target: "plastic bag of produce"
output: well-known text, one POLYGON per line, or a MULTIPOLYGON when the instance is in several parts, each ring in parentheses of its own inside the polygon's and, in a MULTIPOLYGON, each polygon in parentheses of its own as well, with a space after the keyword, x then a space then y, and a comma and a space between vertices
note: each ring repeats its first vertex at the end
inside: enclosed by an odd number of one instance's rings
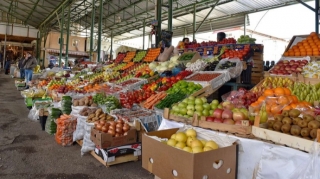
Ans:
POLYGON ((95 146, 95 145, 91 140, 90 138, 91 134, 91 130, 93 126, 94 128, 94 123, 90 123, 86 122, 85 125, 85 132, 83 140, 83 144, 81 150, 81 155, 85 155, 84 154, 93 150, 94 150, 95 146))
POLYGON ((67 114, 68 115, 70 114, 72 110, 71 105, 72 107, 72 98, 69 96, 63 96, 61 102, 61 109, 63 114, 67 114))
POLYGON ((37 121, 39 117, 39 111, 36 107, 35 104, 29 112, 28 117, 28 118, 32 120, 37 121))
POLYGON ((63 146, 69 146, 73 144, 73 134, 76 129, 77 122, 77 118, 75 116, 63 114, 56 120, 57 126, 57 130, 55 135, 55 139, 57 143, 63 146))
POLYGON ((86 119, 88 117, 77 115, 75 115, 77 119, 77 122, 76 129, 73 134, 73 141, 82 140, 84 137, 85 133, 86 119))
POLYGON ((49 115, 47 119, 45 127, 45 131, 50 134, 51 134, 51 135, 56 133, 56 127, 57 127, 55 122, 55 118, 56 120, 62 113, 60 109, 56 108, 48 108, 48 111, 49 115))
POLYGON ((239 58, 225 58, 227 59, 222 59, 217 66, 216 65, 215 71, 228 71, 231 78, 235 78, 241 75, 241 74, 243 70, 243 65, 239 58))

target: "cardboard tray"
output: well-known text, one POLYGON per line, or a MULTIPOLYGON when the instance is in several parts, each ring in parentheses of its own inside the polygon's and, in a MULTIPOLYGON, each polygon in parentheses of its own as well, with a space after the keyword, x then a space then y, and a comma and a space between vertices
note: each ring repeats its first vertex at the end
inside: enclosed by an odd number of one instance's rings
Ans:
POLYGON ((156 136, 162 138, 170 138, 171 135, 177 132, 178 128, 175 129, 163 130, 148 133, 142 136, 142 167, 162 179, 199 179, 204 178, 227 179, 233 179, 237 178, 238 162, 238 145, 235 144, 231 146, 205 152, 194 154, 172 147, 151 137, 156 136))
MULTIPOLYGON (((252 133, 255 137, 270 141, 271 141, 277 144, 282 145, 300 150, 307 152, 311 152, 311 148, 314 142, 314 141, 295 136, 267 129, 263 128, 260 127, 260 117, 256 115, 254 126, 252 126, 252 133)), ((317 140, 319 147, 320 145, 320 129, 318 129, 317 132, 317 140)))
POLYGON ((184 81, 193 82, 197 84, 201 84, 204 88, 205 87, 209 85, 210 85, 212 89, 214 89, 222 85, 231 79, 230 75, 225 71, 226 72, 216 71, 202 71, 198 72, 195 72, 184 79, 186 80, 184 81), (210 81, 199 81, 187 80, 189 79, 193 76, 197 74, 213 74, 211 73, 220 74, 219 76, 215 78, 210 81))
POLYGON ((102 164, 107 167, 111 167, 109 166, 114 165, 128 162, 133 161, 138 161, 139 159, 139 157, 134 155, 135 154, 130 154, 122 156, 116 157, 114 161, 110 162, 106 162, 99 156, 93 151, 91 151, 91 155, 96 159, 102 164))
POLYGON ((298 74, 297 77, 297 82, 302 82, 302 83, 314 85, 320 83, 320 79, 316 78, 307 78, 300 74, 298 74))
POLYGON ((252 127, 253 126, 249 126, 249 122, 248 120, 244 121, 242 121, 242 126, 238 125, 231 125, 220 123, 209 122, 205 120, 207 118, 203 117, 202 116, 200 120, 194 120, 193 125, 193 126, 198 127, 204 128, 206 129, 210 129, 218 131, 227 132, 235 134, 247 135, 251 135, 252 127))

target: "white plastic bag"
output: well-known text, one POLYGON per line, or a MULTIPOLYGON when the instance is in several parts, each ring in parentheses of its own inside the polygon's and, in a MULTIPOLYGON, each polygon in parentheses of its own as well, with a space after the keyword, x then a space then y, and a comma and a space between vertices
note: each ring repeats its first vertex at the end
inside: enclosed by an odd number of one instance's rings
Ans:
POLYGON ((87 106, 72 106, 74 105, 71 106, 72 110, 71 114, 74 115, 79 115, 79 113, 87 106))
POLYGON ((29 111, 28 118, 32 120, 37 121, 39 117, 39 110, 35 107, 37 106, 33 106, 31 110, 29 111))
POLYGON ((93 150, 94 150, 95 146, 95 145, 91 140, 90 138, 91 134, 91 130, 93 126, 94 128, 94 124, 93 123, 89 123, 85 122, 85 132, 83 140, 83 144, 81 150, 81 155, 85 155, 84 154, 93 150))
POLYGON ((85 128, 86 124, 86 119, 87 117, 79 115, 75 115, 77 118, 77 124, 76 129, 73 134, 73 140, 74 142, 78 140, 82 140, 83 139, 86 132, 85 128))
POLYGON ((319 155, 320 153, 319 143, 315 140, 313 143, 310 153, 308 163, 307 165, 303 165, 297 169, 291 177, 293 179, 319 179, 320 177, 320 173, 318 172, 320 161, 319 155))

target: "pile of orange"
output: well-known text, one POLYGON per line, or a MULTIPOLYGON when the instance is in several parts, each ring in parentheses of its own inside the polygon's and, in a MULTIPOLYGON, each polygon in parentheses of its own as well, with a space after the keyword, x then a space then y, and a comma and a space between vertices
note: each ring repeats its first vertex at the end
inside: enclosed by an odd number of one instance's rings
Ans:
POLYGON ((87 92, 89 93, 90 92, 95 92, 100 90, 101 88, 101 86, 100 85, 96 83, 97 84, 90 84, 86 85, 83 89, 87 92))
POLYGON ((318 34, 314 32, 312 32, 307 38, 293 46, 286 52, 282 55, 285 56, 319 56, 320 54, 320 40, 318 34))
POLYGON ((134 51, 130 51, 132 52, 127 52, 126 56, 123 60, 123 62, 128 62, 132 61, 136 54, 136 52, 134 51))
POLYGON ((134 62, 128 62, 125 66, 121 68, 121 70, 125 70, 129 68, 134 65, 134 62))
POLYGON ((147 62, 151 62, 155 60, 156 60, 160 53, 160 50, 162 49, 158 48, 152 48, 154 49, 149 49, 147 54, 144 58, 144 61, 147 62))
POLYGON ((289 110, 294 109, 298 107, 301 108, 309 107, 312 105, 311 104, 305 101, 299 101, 297 97, 297 96, 291 94, 291 93, 290 89, 282 87, 279 87, 271 89, 266 89, 263 94, 263 95, 258 98, 258 100, 250 105, 256 112, 259 111, 261 106, 264 101, 266 105, 266 110, 268 114, 273 114, 271 115, 279 114, 284 110, 289 110))

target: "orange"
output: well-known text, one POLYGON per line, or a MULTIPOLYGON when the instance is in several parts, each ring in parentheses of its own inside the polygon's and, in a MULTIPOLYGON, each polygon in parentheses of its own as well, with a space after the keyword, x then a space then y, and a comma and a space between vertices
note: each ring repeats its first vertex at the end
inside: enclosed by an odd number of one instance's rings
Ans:
POLYGON ((253 104, 252 102, 250 106, 254 108, 258 107, 259 105, 259 103, 258 102, 254 102, 253 104))
POLYGON ((293 54, 296 56, 300 56, 301 55, 300 51, 296 52, 293 54))
POLYGON ((266 105, 266 111, 267 113, 271 113, 271 105, 266 105))
POLYGON ((301 51, 300 55, 301 53, 301 56, 306 56, 307 54, 307 52, 305 51, 301 51))
POLYGON ((280 96, 279 98, 278 96, 277 102, 278 104, 284 106, 290 104, 290 100, 285 96, 280 96))
POLYGON ((268 105, 272 105, 277 103, 277 98, 275 97, 268 97, 266 100, 266 104, 268 105))
POLYGON ((285 56, 289 56, 289 54, 290 53, 286 52, 282 55, 285 56))
POLYGON ((274 105, 271 105, 271 113, 276 114, 280 114, 281 112, 281 106, 276 104, 272 104, 274 105))
POLYGON ((264 96, 274 96, 274 91, 271 89, 266 89, 264 92, 264 96))
POLYGON ((297 97, 298 96, 292 95, 291 94, 291 98, 292 98, 294 103, 297 103, 299 101, 297 97))
POLYGON ((285 106, 282 110, 291 110, 293 108, 289 105, 285 106))
POLYGON ((311 55, 313 55, 313 52, 311 51, 307 51, 307 55, 313 56, 311 55))
POLYGON ((313 56, 319 56, 320 54, 320 52, 318 51, 313 51, 313 56))
POLYGON ((266 96, 260 96, 257 101, 258 102, 260 103, 266 100, 266 96))
POLYGON ((306 101, 302 101, 301 103, 308 107, 312 106, 312 104, 306 101))
POLYGON ((312 32, 311 31, 310 36, 317 36, 317 33, 316 32, 312 32))
POLYGON ((285 95, 291 95, 291 90, 288 88, 283 88, 285 95))
POLYGON ((285 93, 283 89, 284 88, 278 87, 274 89, 274 92, 275 96, 279 96, 277 97, 282 96, 285 94, 285 93))
POLYGON ((296 103, 292 103, 291 102, 290 107, 293 109, 297 108, 298 105, 296 103))
POLYGON ((289 52, 289 56, 294 56, 296 54, 293 52, 289 52))

